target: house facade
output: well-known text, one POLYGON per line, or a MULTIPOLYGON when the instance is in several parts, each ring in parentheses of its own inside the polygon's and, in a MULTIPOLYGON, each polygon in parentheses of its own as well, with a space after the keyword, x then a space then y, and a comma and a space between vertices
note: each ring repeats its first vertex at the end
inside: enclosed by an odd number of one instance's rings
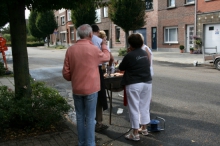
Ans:
MULTIPOLYGON (((216 40, 220 40, 218 33, 220 29, 220 1, 212 0, 165 0, 161 1, 157 0, 145 0, 146 8, 146 25, 136 30, 130 32, 130 33, 137 32, 142 33, 144 37, 144 43, 154 50, 163 51, 178 52, 180 44, 185 46, 185 52, 190 52, 190 48, 194 46, 194 36, 202 37, 203 45, 209 46, 211 32, 212 30, 212 36, 215 36, 213 41, 216 40), (206 29, 210 30, 210 35, 209 33, 206 29)), ((97 19, 96 22, 100 29, 105 31, 107 35, 107 39, 109 40, 109 48, 125 48, 125 33, 123 29, 113 23, 110 19, 108 13, 108 7, 96 8, 97 19)), ((76 30, 74 26, 71 21, 71 12, 68 10, 60 10, 55 12, 55 16, 57 20, 59 26, 53 35, 55 34, 59 44, 69 46, 75 43, 78 38, 76 30)), ((211 43, 216 46, 220 49, 220 41, 215 41, 211 43)))
POLYGON ((56 21, 58 25, 58 28, 53 32, 55 33, 51 34, 51 43, 54 44, 67 46, 67 47, 75 43, 77 39, 76 30, 71 20, 71 10, 61 9, 60 10, 54 11, 56 21))
POLYGON ((147 14, 146 21, 146 25, 143 27, 139 29, 134 31, 135 32, 143 33, 142 34, 144 37, 144 43, 148 46, 154 50, 158 49, 157 48, 157 46, 158 38, 157 40, 158 35, 156 34, 158 34, 157 30, 158 26, 158 0, 145 0, 146 10, 146 16, 147 14))
POLYGON ((193 46, 193 38, 190 36, 193 36, 194 32, 195 11, 195 1, 193 0, 167 0, 163 1, 158 2, 158 50, 161 51, 179 51, 179 47, 180 45, 184 45, 185 47, 185 51, 188 52, 190 51, 190 47, 193 46))
POLYGON ((207 53, 220 53, 220 1, 218 0, 198 0, 197 3, 198 3, 197 6, 196 12, 197 10, 196 27, 196 32, 197 36, 201 38, 202 42, 202 47, 203 45, 204 49, 208 49, 208 50, 206 50, 207 53), (215 49, 209 49, 207 48, 215 48, 213 47, 217 47, 217 52, 216 51, 215 49))
MULTIPOLYGON (((157 33, 158 15, 158 0, 145 0, 146 6, 146 16, 147 14, 146 23, 147 21, 146 25, 141 28, 137 29, 138 30, 131 31, 128 33, 132 33, 136 32, 141 33, 144 37, 144 43, 154 49, 157 49, 157 39, 154 39, 157 37, 157 33)), ((97 12, 98 20, 99 18, 101 19, 96 22, 100 29, 101 30, 105 30, 106 33, 108 37, 109 43, 110 48, 123 48, 126 46, 125 37, 125 33, 121 27, 113 23, 108 16, 108 7, 102 7, 104 8, 99 8, 97 12)))
POLYGON ((108 7, 104 7, 96 9, 97 19, 96 24, 99 26, 100 30, 104 30, 106 32, 108 43, 109 41, 109 47, 112 48, 117 48, 124 47, 125 45, 125 34, 123 30, 118 26, 113 23, 110 19, 108 13, 108 7))

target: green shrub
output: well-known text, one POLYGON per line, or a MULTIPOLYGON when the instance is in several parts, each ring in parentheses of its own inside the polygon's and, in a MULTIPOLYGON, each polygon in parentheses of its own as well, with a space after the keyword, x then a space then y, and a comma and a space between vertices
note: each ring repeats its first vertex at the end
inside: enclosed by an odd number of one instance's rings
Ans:
POLYGON ((59 49, 65 49, 66 47, 62 45, 58 45, 54 48, 59 49))
POLYGON ((1 61, 0 63, 0 76, 3 76, 5 74, 6 68, 5 70, 4 65, 1 61))
POLYGON ((38 43, 40 42, 27 42, 27 47, 31 47, 44 46, 44 43, 42 42, 38 43))
MULTIPOLYGON (((31 47, 44 46, 44 43, 42 42, 27 42, 27 47, 31 47)), ((9 41, 7 41, 6 44, 6 46, 11 46, 11 42, 9 41)))
POLYGON ((127 53, 127 49, 125 48, 120 48, 118 52, 119 52, 119 55, 117 56, 125 56, 127 53))
POLYGON ((3 38, 7 39, 5 40, 7 41, 11 41, 11 35, 9 34, 3 34, 3 38))
POLYGON ((58 91, 52 88, 46 86, 45 83, 32 81, 31 83, 32 91, 32 96, 29 98, 14 99, 14 91, 9 90, 6 86, 0 86, 0 131, 3 133, 6 129, 13 128, 29 130, 33 128, 44 129, 48 129, 51 125, 55 125, 59 123, 63 118, 63 114, 67 112, 70 108, 70 107, 64 98, 60 95, 58 91))
POLYGON ((37 42, 38 40, 39 39, 31 35, 27 35, 27 42, 37 42))
POLYGON ((184 48, 184 45, 180 45, 179 48, 180 50, 184 50, 185 46, 184 48))
POLYGON ((7 41, 6 44, 6 46, 10 47, 11 45, 11 41, 7 41))

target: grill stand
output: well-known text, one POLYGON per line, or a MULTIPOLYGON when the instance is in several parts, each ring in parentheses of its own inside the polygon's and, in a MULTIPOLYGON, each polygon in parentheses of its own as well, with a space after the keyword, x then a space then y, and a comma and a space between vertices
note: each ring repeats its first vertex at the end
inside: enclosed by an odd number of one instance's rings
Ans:
POLYGON ((123 90, 123 88, 120 84, 121 82, 122 76, 120 77, 113 77, 105 78, 104 81, 105 79, 105 84, 107 92, 108 98, 109 98, 110 106, 110 111, 109 120, 109 124, 111 125, 112 105, 112 92, 119 92, 123 90))

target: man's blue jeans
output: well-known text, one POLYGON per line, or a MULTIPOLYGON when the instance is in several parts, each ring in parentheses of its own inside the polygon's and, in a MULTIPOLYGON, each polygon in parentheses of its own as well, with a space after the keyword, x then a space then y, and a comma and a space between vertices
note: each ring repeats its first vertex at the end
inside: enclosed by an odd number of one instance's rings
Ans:
POLYGON ((78 95, 73 94, 74 103, 76 112, 77 127, 78 135, 78 145, 81 146, 95 146, 95 122, 96 108, 98 93, 96 92, 97 93, 92 93, 94 94, 84 96, 78 95))

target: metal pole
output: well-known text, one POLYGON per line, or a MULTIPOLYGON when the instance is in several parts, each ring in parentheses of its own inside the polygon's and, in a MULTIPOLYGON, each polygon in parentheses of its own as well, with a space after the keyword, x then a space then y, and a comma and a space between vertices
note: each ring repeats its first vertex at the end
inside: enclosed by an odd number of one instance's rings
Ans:
MULTIPOLYGON (((197 35, 197 0, 195 0, 195 12, 194 13, 195 16, 194 16, 194 36, 196 36, 197 35)), ((195 44, 194 44, 195 45, 195 44)), ((194 46, 195 47, 195 46, 194 46)))

